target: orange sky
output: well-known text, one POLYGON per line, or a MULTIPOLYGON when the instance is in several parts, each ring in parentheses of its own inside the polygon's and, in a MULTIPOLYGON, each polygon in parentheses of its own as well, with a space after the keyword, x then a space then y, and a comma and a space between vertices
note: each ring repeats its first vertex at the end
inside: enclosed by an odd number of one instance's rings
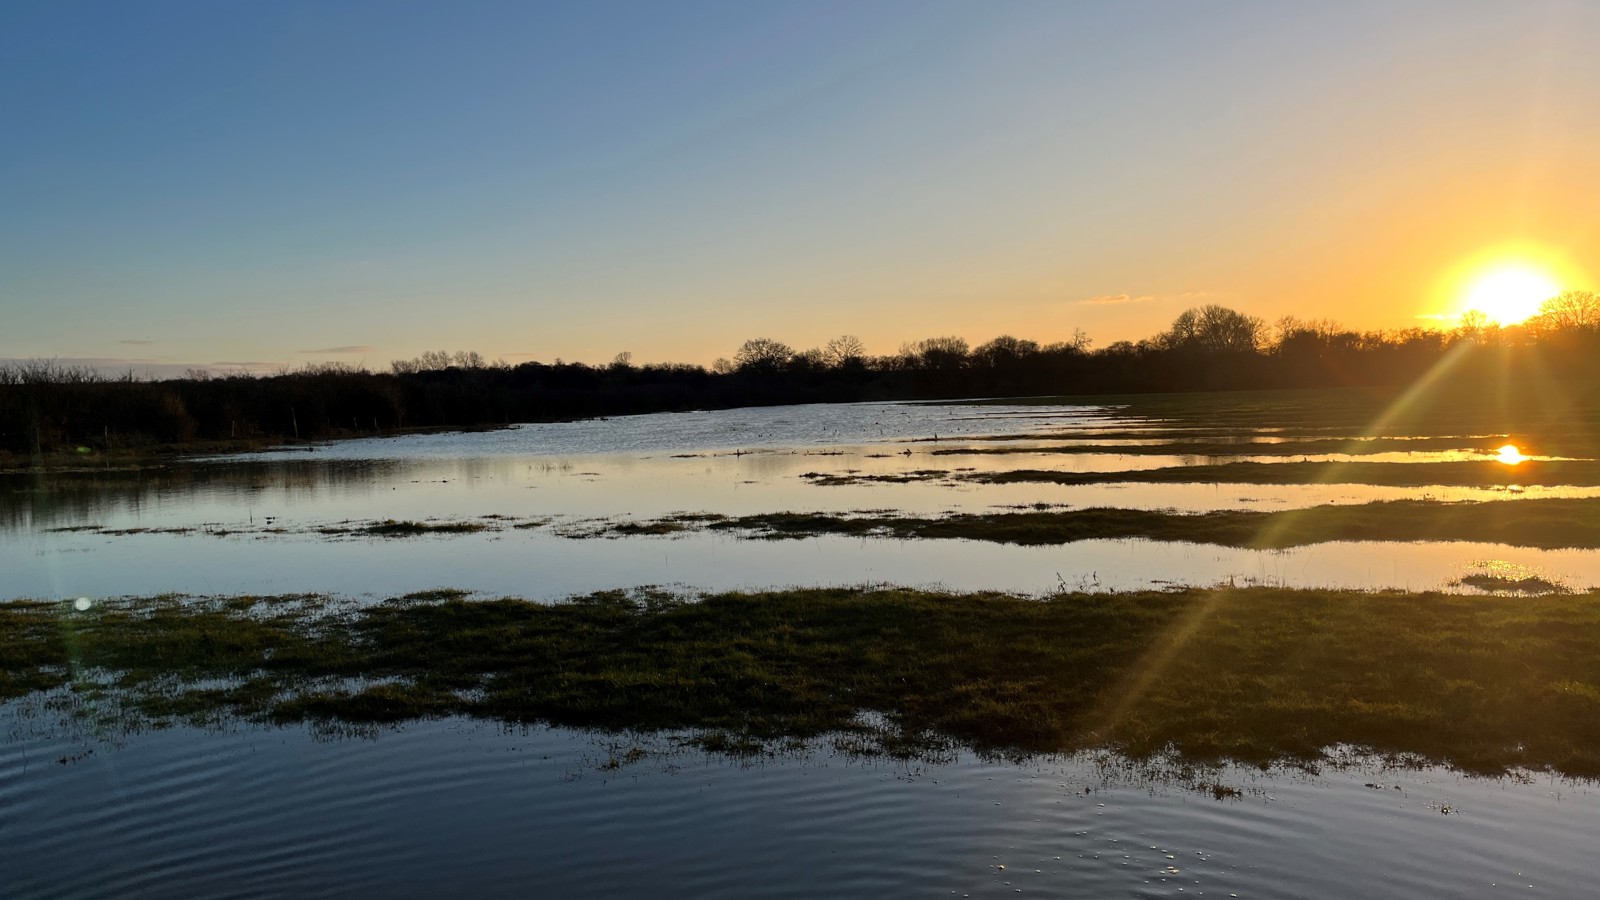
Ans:
POLYGON ((1087 330, 1098 346, 1157 333, 1187 306, 1218 302, 1261 317, 1330 318, 1362 330, 1442 323, 1478 267, 1528 256, 1565 288, 1599 287, 1600 6, 1583 2, 1247 3, 974 4, 881 2, 680 6, 668 11, 465 5, 460 11, 226 8, 185 15, 160 7, 5 10, 0 29, 30 38, 0 84, 0 106, 14 138, 0 148, 0 358, 47 356, 141 366, 270 367, 331 359, 377 366, 430 349, 477 349, 490 358, 603 361, 626 349, 639 361, 708 362, 761 335, 804 348, 852 332, 877 354, 922 337, 955 333, 977 344, 1003 332, 1047 342, 1087 330))

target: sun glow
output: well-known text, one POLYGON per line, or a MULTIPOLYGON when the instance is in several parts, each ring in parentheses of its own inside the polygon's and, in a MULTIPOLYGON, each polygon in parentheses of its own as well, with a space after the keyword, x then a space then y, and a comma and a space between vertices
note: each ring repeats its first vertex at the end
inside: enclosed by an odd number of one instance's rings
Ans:
POLYGON ((1463 281, 1459 296, 1458 315, 1464 316, 1474 311, 1479 312, 1494 324, 1505 326, 1521 323, 1537 313, 1542 303, 1561 292, 1561 283, 1543 267, 1523 262, 1502 262, 1477 269, 1463 281))
POLYGON ((1514 445, 1508 444, 1498 448, 1496 459, 1500 462, 1509 465, 1517 465, 1528 458, 1521 453, 1519 448, 1514 445))

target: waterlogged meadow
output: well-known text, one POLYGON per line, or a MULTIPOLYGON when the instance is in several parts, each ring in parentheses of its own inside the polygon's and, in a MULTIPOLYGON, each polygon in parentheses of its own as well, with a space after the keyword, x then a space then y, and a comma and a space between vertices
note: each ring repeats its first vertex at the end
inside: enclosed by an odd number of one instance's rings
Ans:
POLYGON ((0 475, 0 687, 7 733, 0 759, 0 852, 22 893, 162 894, 183 883, 203 894, 525 894, 532 883, 568 895, 780 896, 970 895, 1217 896, 1581 896, 1591 880, 1584 838, 1600 820, 1600 755, 1600 458, 1594 409, 1565 402, 1424 402, 1401 393, 1299 392, 932 404, 855 404, 696 412, 349 441, 139 467, 98 464, 0 475))

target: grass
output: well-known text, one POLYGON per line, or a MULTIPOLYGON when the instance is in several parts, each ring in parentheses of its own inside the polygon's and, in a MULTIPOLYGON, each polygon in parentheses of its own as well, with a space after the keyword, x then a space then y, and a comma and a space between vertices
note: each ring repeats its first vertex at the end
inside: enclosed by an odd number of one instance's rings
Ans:
POLYGON ((1527 576, 1519 578, 1502 575, 1478 573, 1462 577, 1457 583, 1482 590, 1507 593, 1538 594, 1559 593, 1564 591, 1563 586, 1550 580, 1536 576, 1527 576))
MULTIPOLYGON (((1063 509, 1044 504, 992 513, 957 513, 927 517, 884 511, 837 513, 774 512, 733 517, 710 513, 681 513, 646 521, 598 520, 566 527, 556 533, 568 538, 673 536, 703 529, 738 533, 761 539, 794 539, 826 535, 907 539, 965 539, 1024 545, 1056 545, 1096 539, 1141 539, 1262 549, 1278 549, 1337 541, 1467 541, 1542 548, 1600 548, 1600 499, 1542 498, 1479 502, 1405 500, 1275 511, 1221 510, 1196 513, 1118 508, 1063 509)), ((502 519, 451 521, 374 521, 317 526, 309 530, 323 536, 401 538, 429 535, 457 535, 504 531, 502 519)), ((297 533, 280 527, 245 529, 220 527, 107 529, 96 525, 53 530, 119 536, 139 534, 272 535, 297 533)), ((515 531, 544 527, 548 520, 507 521, 515 531)))
POLYGON ((316 528, 315 533, 331 536, 347 535, 385 537, 408 537, 429 534, 468 534, 491 530, 491 525, 476 521, 438 522, 423 522, 408 520, 384 520, 365 523, 330 525, 316 528))
MULTIPOLYGON (((940 456, 1030 454, 1091 454, 1229 457, 1244 456, 1292 456, 1338 454, 1359 455, 1363 454, 1429 451, 1458 451, 1490 455, 1509 440, 1503 437, 1477 438, 1454 437, 1396 438, 1303 437, 1267 442, 1245 440, 1198 440, 1191 436, 1170 435, 1159 442, 1146 444, 1092 443, 1099 435, 1086 436, 1070 433, 1058 433, 1053 435, 1031 435, 1026 440, 1043 442, 1046 446, 1010 446, 995 440, 993 446, 957 447, 932 450, 929 455, 940 456), (1071 444, 1049 443, 1062 440, 1085 441, 1071 444)), ((1521 449, 1532 454, 1537 449, 1524 444, 1521 449)), ((1011 443, 1019 439, 1015 436, 1006 436, 1011 443)))
POLYGON ((390 537, 402 537, 438 533, 453 534, 476 533, 488 530, 489 526, 478 522, 425 522, 387 520, 360 526, 350 533, 390 537))
MULTIPOLYGON (((197 526, 112 528, 98 525, 68 526, 42 529, 44 533, 83 533, 107 536, 204 534, 208 536, 225 537, 240 535, 281 535, 309 533, 332 537, 359 536, 398 538, 435 534, 470 534, 501 531, 508 527, 514 530, 534 530, 549 524, 549 519, 534 519, 520 522, 506 516, 482 516, 476 520, 378 520, 363 522, 341 522, 332 524, 291 528, 271 524, 226 527, 213 523, 197 526)), ((661 531, 648 530, 639 533, 666 533, 661 531)))
POLYGON ((1262 589, 1055 595, 1047 598, 863 588, 724 593, 685 599, 654 592, 604 592, 549 605, 513 599, 473 601, 433 591, 357 610, 314 598, 147 598, 75 610, 69 603, 0 603, 0 698, 63 689, 145 723, 237 716, 269 722, 391 723, 444 714, 601 729, 688 730, 709 749, 731 752, 832 733, 867 752, 910 753, 951 741, 986 752, 1013 755, 1105 747, 1139 758, 1172 753, 1192 761, 1311 762, 1338 743, 1491 773, 1517 766, 1600 777, 1600 596, 1500 597, 1262 589))
POLYGON ((1126 471, 1076 472, 1030 469, 989 472, 975 472, 932 469, 885 475, 807 472, 800 475, 814 485, 831 486, 947 480, 986 484, 1039 483, 1070 485, 1121 483, 1291 484, 1355 484, 1414 487, 1437 486, 1600 486, 1600 460, 1532 460, 1513 466, 1490 460, 1449 462, 1260 462, 1250 461, 1126 471))
POLYGON ((1265 512, 1231 510, 1191 513, 1114 508, 1050 509, 921 517, 895 513, 851 514, 785 512, 729 517, 699 515, 690 520, 671 518, 650 522, 609 524, 574 536, 675 534, 696 525, 771 539, 835 535, 908 539, 962 539, 1026 545, 1056 545, 1086 540, 1131 538, 1262 549, 1277 549, 1337 541, 1469 541, 1543 548, 1600 548, 1600 501, 1589 499, 1531 499, 1467 503, 1407 500, 1265 512))
POLYGON ((967 474, 960 477, 979 483, 1053 483, 1057 484, 1134 483, 1346 484, 1397 486, 1560 486, 1592 486, 1600 484, 1600 462, 1585 460, 1528 461, 1515 466, 1487 460, 1477 461, 1416 463, 1396 462, 1240 462, 1124 472, 1094 472, 1080 473, 1033 470, 967 474))

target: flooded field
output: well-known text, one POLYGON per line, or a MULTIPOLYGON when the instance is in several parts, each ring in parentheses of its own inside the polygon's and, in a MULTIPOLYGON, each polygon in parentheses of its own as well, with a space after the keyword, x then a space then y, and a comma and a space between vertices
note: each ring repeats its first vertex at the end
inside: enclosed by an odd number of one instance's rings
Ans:
POLYGON ((1442 504, 1549 499, 1600 499, 1600 471, 1538 483, 1554 465, 1591 465, 1593 460, 1528 458, 1514 466, 1498 462, 1502 436, 1428 436, 1431 449, 1401 453, 1383 441, 1315 437, 1341 453, 1269 453, 1272 448, 1304 449, 1296 434, 1237 429, 1233 455, 1115 453, 1077 443, 1097 434, 1164 434, 1138 439, 1141 452, 1192 440, 1194 428, 1130 415, 1119 408, 984 405, 856 404, 653 415, 472 433, 359 440, 261 454, 179 463, 150 471, 0 477, 0 565, 8 574, 0 594, 8 597, 314 591, 378 596, 440 587, 553 599, 577 592, 652 584, 708 589, 877 583, 1041 591, 1067 586, 1112 590, 1225 582, 1313 587, 1462 589, 1461 580, 1488 566, 1525 571, 1575 590, 1600 584, 1600 556, 1591 545, 1522 544, 1416 533, 1414 541, 1336 540, 1295 548, 1221 547, 1142 536, 1035 547, 972 540, 902 541, 821 536, 778 544, 704 530, 619 538, 604 526, 679 516, 754 516, 781 512, 938 517, 1023 510, 1276 511, 1418 499, 1442 504), (1403 467, 1415 485, 1373 484, 1316 471, 1307 483, 1230 483, 1211 480, 1215 467, 1251 463, 1262 470, 1346 461, 1403 467), (387 521, 429 524, 400 543, 361 530, 387 521), (1001 479, 1042 469, 1100 479, 1087 484, 1001 479), (1490 483, 1462 483, 1460 465, 1489 466, 1490 483), (1127 477, 1196 471, 1194 481, 1140 482, 1127 477))
MULTIPOLYGON (((504 683, 461 681, 420 707, 347 715, 363 701, 419 702, 406 675, 307 669, 292 715, 260 703, 261 674, 190 671, 191 684, 129 699, 87 631, 159 606, 147 597, 332 596, 335 607, 383 613, 409 604, 514 597, 549 603, 596 592, 648 588, 673 594, 882 585, 1039 598, 1249 587, 1423 591, 1580 604, 1600 581, 1600 469, 1582 445, 1471 427, 1374 434, 1352 426, 1170 418, 1122 406, 1001 403, 814 406, 653 415, 476 432, 357 440, 126 470, 108 468, 0 475, 0 599, 13 600, 0 775, 0 864, 16 896, 319 895, 524 895, 531 889, 568 896, 687 896, 1073 895, 1078 896, 1581 896, 1593 878, 1585 838, 1600 820, 1600 799, 1559 751, 1459 775, 1450 751, 1406 759, 1335 746, 1318 759, 1255 766, 1106 751, 1042 752, 1033 738, 976 751, 971 741, 866 745, 808 734, 724 746, 725 712, 710 732, 615 718, 484 711, 504 683), (33 683, 20 666, 23 638, 72 661, 33 683)), ((227 636, 246 614, 150 634, 191 651, 240 641, 267 671, 282 648, 227 636)), ((1588 722, 1591 676, 1574 668, 1550 710, 1588 722)), ((1161 643, 1206 624, 1179 614, 1139 663, 1170 668, 1161 643)), ((1130 674, 1127 704, 1155 689, 1130 674)), ((760 678, 718 669, 707 684, 760 678)), ((493 642, 496 631, 466 631, 456 641, 493 642)))
POLYGON ((692 751, 625 764, 631 738, 597 739, 567 731, 508 729, 445 719, 386 732, 374 739, 318 737, 299 729, 215 733, 181 729, 145 735, 81 758, 85 744, 23 736, 0 747, 0 798, 7 812, 0 825, 9 896, 422 896, 734 897, 1031 896, 1134 897, 1582 897, 1592 884, 1592 834, 1600 802, 1593 786, 1557 778, 1481 779, 1436 770, 1328 769, 1319 774, 1226 767, 1174 775, 1088 755, 1008 763, 961 754, 933 764, 858 759, 821 747, 752 763, 692 751))

